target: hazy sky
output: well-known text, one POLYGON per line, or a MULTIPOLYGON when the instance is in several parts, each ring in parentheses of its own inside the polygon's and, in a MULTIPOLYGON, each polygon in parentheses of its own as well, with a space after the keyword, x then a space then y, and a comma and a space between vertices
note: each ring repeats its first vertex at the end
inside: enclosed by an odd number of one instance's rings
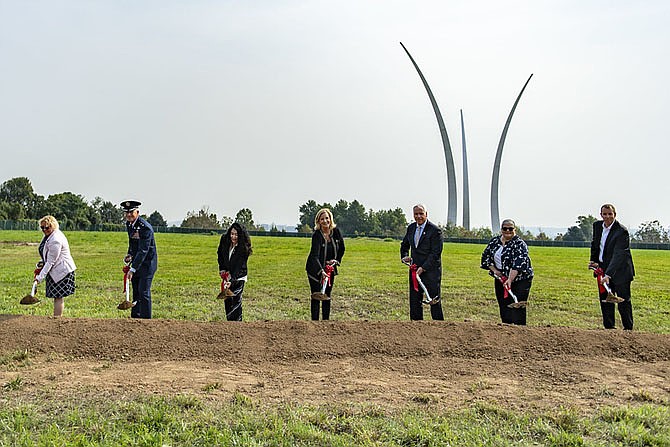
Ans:
POLYGON ((143 213, 158 209, 168 221, 182 220, 188 211, 207 206, 220 217, 250 207, 257 223, 296 224, 299 206, 311 198, 319 202, 356 199, 374 210, 401 207, 410 216, 413 203, 426 202, 431 220, 445 224, 447 208, 446 171, 439 130, 423 85, 399 43, 404 42, 426 76, 444 117, 454 153, 458 187, 458 224, 462 223, 462 165, 459 110, 463 108, 467 138, 472 226, 490 226, 490 184, 496 148, 509 110, 529 74, 534 74, 517 108, 507 137, 500 178, 500 218, 511 217, 524 226, 567 227, 581 214, 597 214, 603 201, 616 204, 621 222, 632 227, 655 218, 670 226, 668 152, 670 1, 569 0, 565 1, 205 1, 20 1, 0 0, 0 182, 19 176, 29 177, 37 194, 47 195, 67 191, 117 202, 130 197, 144 202, 143 213))

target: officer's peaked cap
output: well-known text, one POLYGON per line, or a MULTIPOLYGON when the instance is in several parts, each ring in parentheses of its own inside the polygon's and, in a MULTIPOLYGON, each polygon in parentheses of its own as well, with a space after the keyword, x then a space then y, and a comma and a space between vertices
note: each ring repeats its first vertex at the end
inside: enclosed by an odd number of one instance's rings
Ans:
POLYGON ((120 205, 123 211, 127 212, 133 211, 140 208, 141 202, 134 200, 125 200, 127 201, 123 201, 120 205))

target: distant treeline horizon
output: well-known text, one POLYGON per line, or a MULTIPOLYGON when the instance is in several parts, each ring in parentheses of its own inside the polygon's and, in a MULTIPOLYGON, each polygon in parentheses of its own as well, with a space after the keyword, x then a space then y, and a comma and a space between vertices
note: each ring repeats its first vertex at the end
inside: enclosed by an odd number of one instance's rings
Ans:
MULTIPOLYGON (((90 227, 123 225, 123 213, 120 207, 98 196, 89 202, 81 195, 70 192, 57 193, 45 197, 36 193, 28 177, 15 177, 0 184, 0 220, 18 221, 37 220, 46 215, 53 215, 65 228, 86 229, 90 227)), ((326 202, 320 204, 311 199, 298 207, 298 221, 293 228, 300 233, 312 233, 314 224, 313 219, 319 209, 328 208, 332 210, 337 225, 344 234, 355 236, 369 236, 396 237, 404 234, 408 223, 402 208, 383 210, 368 209, 358 200, 348 201, 340 198, 334 205, 326 202)), ((203 205, 200 210, 187 212, 179 227, 186 228, 225 230, 235 221, 254 231, 280 231, 272 224, 269 229, 255 223, 251 208, 242 208, 234 217, 224 216, 220 218, 203 205)), ((597 218, 591 215, 579 215, 576 220, 576 225, 567 228, 565 232, 548 235, 540 226, 535 234, 518 222, 517 232, 524 240, 554 241, 590 241, 592 237, 592 227, 597 218)), ((643 223, 631 236, 634 242, 669 243, 668 232, 658 220, 643 223)), ((456 225, 440 225, 446 238, 491 239, 495 233, 489 227, 467 228, 456 225)), ((143 215, 153 226, 167 227, 168 223, 157 209, 147 215, 143 215)))

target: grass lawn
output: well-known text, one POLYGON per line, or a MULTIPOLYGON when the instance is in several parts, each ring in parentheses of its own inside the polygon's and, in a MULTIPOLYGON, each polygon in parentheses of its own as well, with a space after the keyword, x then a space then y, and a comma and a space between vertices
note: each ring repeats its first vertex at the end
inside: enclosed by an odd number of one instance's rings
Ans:
MULTIPOLYGON (((23 377, 30 378, 30 352, 0 356, 0 368, 22 374, 0 386, 0 446, 195 446, 223 445, 276 446, 670 446, 670 402, 641 396, 624 407, 568 408, 522 413, 481 402, 451 411, 432 407, 431 402, 410 401, 402 408, 391 409, 362 404, 296 405, 267 404, 237 393, 228 401, 209 399, 207 395, 143 395, 120 399, 88 394, 68 400, 55 399, 46 392, 23 393, 23 377)), ((214 321, 226 319, 222 301, 215 299, 220 286, 216 256, 219 235, 156 234, 160 266, 153 284, 154 318, 214 321)), ((346 239, 347 250, 333 291, 333 320, 408 320, 407 268, 399 262, 399 241, 368 239, 346 239)), ((593 329, 601 327, 595 280, 587 269, 588 248, 529 247, 536 274, 528 308, 529 325, 567 326, 593 329)), ((309 289, 304 269, 310 242, 308 238, 253 237, 254 253, 249 260, 249 280, 244 297, 244 320, 307 320, 309 316, 309 289)), ((65 317, 127 318, 129 314, 115 308, 122 299, 122 260, 128 246, 126 233, 67 232, 77 269, 77 295, 66 299, 65 317)), ((500 321, 491 278, 478 266, 484 245, 447 243, 443 255, 443 304, 446 320, 500 321)), ((19 306, 19 299, 30 290, 40 233, 25 231, 0 231, 0 314, 50 315, 53 307, 47 298, 35 306, 19 306)), ((636 330, 670 334, 670 251, 632 250, 637 273, 632 289, 636 330)), ((38 297, 43 298, 43 284, 38 297)))
MULTIPOLYGON (((222 302, 215 299, 220 285, 216 255, 219 235, 173 234, 156 234, 160 265, 152 289, 155 318, 213 321, 226 319, 222 302)), ((346 239, 347 250, 334 287, 332 319, 341 320, 407 320, 408 316, 406 267, 399 262, 399 241, 372 239, 346 239)), ((558 325, 588 328, 601 327, 595 280, 587 269, 588 248, 529 247, 536 274, 531 292, 528 325, 558 325)), ((253 237, 254 252, 249 261, 249 279, 244 296, 244 320, 309 319, 309 289, 304 269, 310 242, 307 238, 253 237)), ((128 315, 115 307, 122 298, 122 260, 127 248, 127 234, 121 233, 86 232, 67 232, 77 267, 77 295, 66 299, 65 315, 73 317, 120 318, 128 315)), ((479 266, 483 245, 447 243, 444 247, 442 292, 445 318, 452 321, 470 320, 499 321, 498 311, 494 296, 492 280, 479 266)), ((636 330, 670 333, 670 268, 670 251, 632 250, 638 276, 631 286, 636 330)), ((30 290, 34 263, 38 260, 37 247, 20 243, 40 241, 40 233, 24 231, 0 231, 0 313, 50 315, 53 310, 48 299, 33 307, 20 306, 17 301, 30 290)))

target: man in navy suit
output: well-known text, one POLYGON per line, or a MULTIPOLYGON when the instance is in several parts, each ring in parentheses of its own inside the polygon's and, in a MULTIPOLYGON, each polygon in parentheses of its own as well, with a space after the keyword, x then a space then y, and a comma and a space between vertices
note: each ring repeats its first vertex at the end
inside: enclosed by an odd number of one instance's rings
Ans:
POLYGON ((139 210, 140 202, 131 200, 120 203, 126 217, 126 226, 129 238, 128 253, 124 260, 131 263, 128 278, 132 284, 133 294, 132 301, 136 303, 131 311, 131 318, 137 318, 150 319, 152 315, 151 288, 152 281, 157 268, 157 254, 153 228, 146 220, 139 216, 139 210))
MULTIPOLYGON (((603 270, 602 282, 608 284, 611 290, 623 301, 618 304, 618 308, 624 330, 633 330, 633 319, 631 299, 631 284, 635 274, 633 262, 630 250, 630 239, 628 230, 616 220, 616 211, 613 204, 603 204, 600 213, 603 220, 593 222, 593 239, 591 244, 589 268, 599 268, 603 270)), ((606 291, 600 293, 600 303, 603 320, 603 324, 606 329, 615 329, 615 303, 605 301, 608 295, 606 291)))
MULTIPOLYGON (((425 205, 418 204, 413 207, 413 214, 415 222, 408 226, 406 234, 401 243, 400 254, 402 262, 416 265, 416 275, 421 279, 430 295, 429 299, 434 300, 430 306, 432 320, 444 320, 443 313, 440 301, 441 287, 441 255, 443 247, 442 231, 427 219, 428 213, 425 205)), ((409 281, 409 296, 410 320, 423 320, 422 298, 424 293, 421 287, 415 290, 412 278, 412 270, 410 270, 409 281)))

